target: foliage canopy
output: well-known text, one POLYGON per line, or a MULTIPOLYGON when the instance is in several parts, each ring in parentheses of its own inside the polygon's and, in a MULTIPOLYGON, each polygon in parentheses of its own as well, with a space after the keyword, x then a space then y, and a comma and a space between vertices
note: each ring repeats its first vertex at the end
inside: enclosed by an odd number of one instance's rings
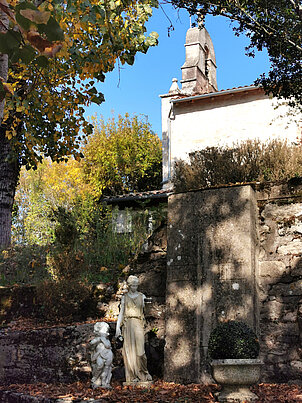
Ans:
POLYGON ((95 196, 108 195, 114 195, 136 191, 146 191, 154 189, 159 189, 161 184, 161 171, 162 159, 161 142, 157 135, 154 134, 146 117, 140 116, 134 116, 131 118, 126 114, 124 117, 120 115, 117 120, 113 117, 106 122, 102 120, 96 124, 94 133, 89 137, 88 142, 83 151, 84 157, 83 162, 86 179, 90 185, 95 196))
POLYGON ((157 6, 157 0, 56 0, 29 2, 13 0, 8 7, 6 0, 0 0, 0 8, 10 16, 10 24, 6 31, 1 33, 0 52, 9 54, 9 67, 8 82, 0 85, 1 96, 6 90, 6 104, 1 127, 12 145, 13 157, 28 168, 36 166, 43 156, 50 157, 59 162, 72 153, 77 159, 81 157, 79 149, 82 135, 92 133, 92 125, 85 120, 83 107, 91 102, 99 104, 105 99, 95 86, 95 81, 104 81, 104 74, 112 70, 116 62, 133 64, 136 52, 146 52, 149 47, 157 44, 157 34, 153 32, 147 36, 145 24, 152 14, 152 8, 157 6))

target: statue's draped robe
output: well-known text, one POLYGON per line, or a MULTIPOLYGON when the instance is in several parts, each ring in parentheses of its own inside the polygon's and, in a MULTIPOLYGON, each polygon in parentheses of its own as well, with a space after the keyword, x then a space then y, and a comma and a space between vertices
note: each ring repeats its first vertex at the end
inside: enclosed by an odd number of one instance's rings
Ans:
POLYGON ((124 340, 123 349, 123 357, 125 366, 126 378, 126 382, 141 381, 146 381, 151 379, 147 369, 147 361, 144 346, 144 316, 143 312, 144 302, 144 296, 142 293, 138 293, 138 295, 133 298, 126 294, 124 298, 125 308, 123 322, 123 336, 124 340))

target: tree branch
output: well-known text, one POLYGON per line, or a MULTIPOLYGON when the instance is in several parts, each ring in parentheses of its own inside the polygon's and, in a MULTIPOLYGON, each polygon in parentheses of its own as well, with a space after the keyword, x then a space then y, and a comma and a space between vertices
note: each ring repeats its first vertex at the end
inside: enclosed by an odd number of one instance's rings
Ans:
MULTIPOLYGON (((280 31, 277 32, 275 29, 268 25, 267 24, 267 28, 262 24, 261 24, 255 19, 244 9, 240 7, 236 7, 244 14, 258 27, 260 33, 261 31, 265 32, 268 35, 280 35, 280 31), (269 31, 268 30, 268 29, 272 31, 271 32, 269 31)), ((297 44, 290 39, 283 35, 283 39, 287 42, 293 46, 298 50, 302 52, 302 47, 297 44)))
POLYGON ((293 0, 288 0, 293 6, 295 11, 297 14, 300 20, 302 21, 302 7, 299 3, 301 2, 293 0))

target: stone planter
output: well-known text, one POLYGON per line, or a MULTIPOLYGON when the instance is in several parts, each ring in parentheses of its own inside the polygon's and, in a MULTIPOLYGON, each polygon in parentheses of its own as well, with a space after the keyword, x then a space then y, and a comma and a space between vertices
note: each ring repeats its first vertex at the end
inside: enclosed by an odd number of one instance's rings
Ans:
POLYGON ((260 377, 260 372, 262 361, 258 359, 226 359, 224 360, 214 360, 211 362, 213 373, 213 377, 218 384, 222 385, 222 389, 219 395, 218 400, 221 402, 241 402, 245 401, 252 402, 259 398, 249 390, 249 386, 257 383, 260 377))

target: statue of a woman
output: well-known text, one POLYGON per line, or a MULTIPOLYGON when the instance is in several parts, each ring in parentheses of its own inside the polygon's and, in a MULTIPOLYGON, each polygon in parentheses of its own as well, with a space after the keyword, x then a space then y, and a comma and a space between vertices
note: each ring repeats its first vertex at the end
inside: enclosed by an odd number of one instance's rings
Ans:
POLYGON ((124 341, 122 353, 124 361, 126 377, 126 384, 136 384, 140 382, 148 382, 153 380, 147 369, 147 359, 145 354, 144 341, 144 314, 143 310, 146 297, 145 295, 137 291, 139 281, 137 277, 130 275, 127 281, 128 291, 121 299, 121 306, 116 328, 116 337, 121 336, 121 326, 122 328, 122 334, 124 341))

